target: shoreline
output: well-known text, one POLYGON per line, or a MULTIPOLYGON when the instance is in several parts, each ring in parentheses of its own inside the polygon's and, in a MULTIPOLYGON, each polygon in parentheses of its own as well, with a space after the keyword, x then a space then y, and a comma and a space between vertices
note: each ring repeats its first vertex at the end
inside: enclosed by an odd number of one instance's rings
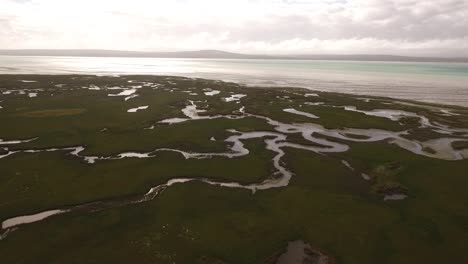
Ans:
MULTIPOLYGON (((0 73, 0 76, 18 76, 25 77, 29 76, 34 77, 34 76, 53 77, 126 77, 147 77, 191 79, 216 82, 233 83, 245 88, 264 89, 295 89, 300 91, 304 90, 310 92, 317 92, 340 95, 356 97, 360 97, 368 99, 373 99, 392 102, 398 101, 406 103, 415 104, 415 106, 424 107, 431 107, 446 108, 462 110, 468 110, 468 105, 463 105, 443 103, 424 101, 420 101, 412 99, 407 99, 398 97, 382 96, 366 94, 340 92, 336 91, 318 90, 311 88, 299 86, 292 86, 274 85, 270 86, 266 85, 262 85, 246 84, 239 82, 227 80, 203 78, 204 77, 193 77, 181 75, 151 74, 91 74, 87 73, 79 74, 70 74, 66 73, 60 74, 41 74, 19 73, 12 73, 10 74, 0 73)), ((0 87, 1 89, 6 87, 0 87)))
POLYGON ((21 73, 28 74, 51 74, 132 75, 153 75, 176 76, 227 81, 231 81, 249 86, 277 86, 300 87, 314 90, 389 97, 400 99, 407 99, 441 104, 458 105, 468 107, 468 91, 466 87, 468 80, 468 64, 446 64, 440 63, 418 64, 391 62, 315 61, 247 60, 217 59, 189 59, 179 58, 175 59, 127 58, 119 58, 105 57, 101 58, 81 57, 4 57, 0 73, 9 74, 21 73))

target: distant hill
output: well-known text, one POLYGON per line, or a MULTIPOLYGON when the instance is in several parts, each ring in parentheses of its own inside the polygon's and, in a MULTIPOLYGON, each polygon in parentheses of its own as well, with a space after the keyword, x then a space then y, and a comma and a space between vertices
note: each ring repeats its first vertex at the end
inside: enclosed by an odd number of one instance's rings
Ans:
POLYGON ((137 57, 160 58, 208 58, 212 59, 216 58, 225 59, 286 59, 309 60, 337 60, 360 61, 396 61, 419 62, 463 62, 468 63, 468 57, 456 58, 430 57, 415 57, 387 55, 370 55, 366 54, 344 55, 312 55, 308 54, 298 55, 278 55, 242 54, 216 50, 183 51, 181 52, 149 52, 127 51, 114 50, 68 49, 61 49, 57 50, 47 49, 16 49, 0 50, 0 55, 25 56, 69 56, 92 57, 137 57))
POLYGON ((0 55, 30 56, 80 56, 103 57, 146 57, 169 58, 256 58, 256 55, 247 55, 215 50, 185 51, 179 52, 147 52, 131 51, 109 50, 93 50, 85 49, 87 50, 71 49, 56 50, 40 49, 22 49, 20 50, 0 50, 0 55))

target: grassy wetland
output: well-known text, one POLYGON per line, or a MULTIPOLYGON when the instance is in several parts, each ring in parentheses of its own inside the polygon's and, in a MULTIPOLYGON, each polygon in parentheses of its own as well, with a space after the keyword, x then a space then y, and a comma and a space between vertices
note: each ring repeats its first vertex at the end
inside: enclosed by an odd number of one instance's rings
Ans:
POLYGON ((0 255, 5 263, 284 263, 290 248, 299 245, 310 263, 467 263, 468 227, 468 108, 429 104, 387 98, 339 94, 292 88, 245 87, 234 83, 166 76, 0 75, 0 238, 0 255))

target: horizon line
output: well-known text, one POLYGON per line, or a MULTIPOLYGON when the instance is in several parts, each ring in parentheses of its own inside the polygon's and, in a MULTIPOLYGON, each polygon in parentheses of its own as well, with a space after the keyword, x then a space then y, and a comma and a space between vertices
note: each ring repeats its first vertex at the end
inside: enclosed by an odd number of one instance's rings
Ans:
POLYGON ((266 54, 268 53, 241 53, 222 50, 210 49, 194 50, 172 51, 139 51, 129 50, 107 49, 74 49, 70 48, 62 49, 35 49, 0 49, 0 55, 21 56, 46 56, 97 57, 130 57, 134 56, 141 57, 158 57, 169 58, 168 55, 175 55, 175 58, 187 58, 205 58, 212 59, 216 58, 260 59, 285 59, 308 60, 318 60, 322 59, 335 60, 354 60, 371 61, 382 60, 397 61, 402 58, 402 61, 441 62, 468 62, 468 57, 434 56, 406 55, 384 54, 373 54, 359 53, 351 54, 329 53, 322 54, 312 53, 266 54))

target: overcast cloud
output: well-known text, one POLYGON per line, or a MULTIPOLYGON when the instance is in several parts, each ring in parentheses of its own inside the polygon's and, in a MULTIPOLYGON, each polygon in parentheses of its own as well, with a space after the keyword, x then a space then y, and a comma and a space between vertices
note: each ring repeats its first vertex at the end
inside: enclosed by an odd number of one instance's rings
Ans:
POLYGON ((0 48, 7 49, 39 48, 50 49, 107 49, 157 51, 195 50, 204 49, 218 49, 236 52, 272 54, 295 54, 354 53, 446 56, 468 56, 468 0, 296 0, 238 0, 234 1, 212 0, 80 0, 75 1, 53 0, 0 0, 0 48))

